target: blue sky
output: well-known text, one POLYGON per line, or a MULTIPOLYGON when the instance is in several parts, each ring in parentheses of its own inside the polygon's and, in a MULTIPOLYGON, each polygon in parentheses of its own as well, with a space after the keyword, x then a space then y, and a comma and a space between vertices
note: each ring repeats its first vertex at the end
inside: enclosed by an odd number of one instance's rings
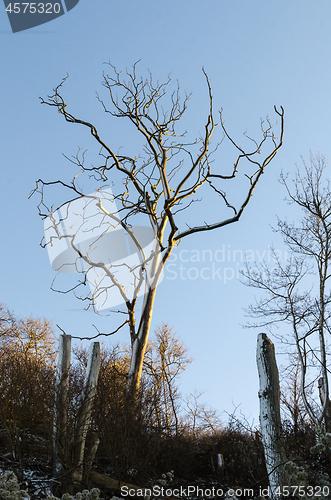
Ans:
MULTIPOLYGON (((331 107, 330 92, 331 6, 329 1, 213 0, 199 1, 101 0, 97 2, 80 0, 79 4, 66 15, 37 28, 13 34, 3 6, 0 14, 1 72, 1 195, 0 199, 1 257, 0 299, 20 316, 46 317, 72 335, 86 336, 95 334, 92 323, 105 330, 112 330, 114 318, 103 319, 82 310, 81 304, 73 296, 56 294, 49 289, 53 275, 46 251, 38 246, 43 234, 43 224, 36 210, 37 198, 27 199, 37 179, 52 180, 74 174, 73 167, 61 155, 75 155, 78 146, 85 148, 91 145, 89 134, 83 128, 67 124, 56 111, 39 103, 39 96, 46 97, 68 72, 69 78, 64 89, 65 98, 73 113, 96 124, 116 146, 133 147, 135 138, 104 115, 95 97, 95 91, 102 91, 101 80, 105 62, 109 61, 123 71, 140 58, 139 71, 145 76, 149 70, 162 81, 169 73, 178 80, 182 89, 193 93, 184 125, 193 136, 202 132, 208 108, 206 86, 201 69, 205 67, 212 85, 216 110, 222 107, 227 128, 233 137, 240 142, 246 129, 256 136, 260 118, 269 114, 274 121, 273 105, 283 105, 286 115, 284 145, 266 172, 240 222, 209 234, 196 235, 182 242, 158 290, 153 319, 153 328, 163 322, 168 322, 185 342, 195 360, 182 377, 182 392, 206 391, 202 399, 220 411, 231 412, 236 404, 248 418, 258 418, 258 382, 255 359, 256 331, 243 329, 243 310, 253 298, 253 292, 236 281, 237 267, 242 264, 240 251, 250 251, 257 259, 273 244, 283 252, 282 244, 271 231, 270 224, 275 224, 275 215, 292 217, 289 207, 283 201, 285 194, 277 179, 281 170, 292 173, 301 155, 308 159, 310 149, 330 157, 331 107), (220 275, 208 280, 201 278, 201 268, 214 266, 221 267, 220 275), (197 255, 202 259, 204 249, 213 255, 212 262, 196 262, 197 255), (219 264, 217 260, 222 250, 226 249, 226 261, 219 264), (179 265, 186 267, 181 279, 179 265)), ((233 158, 225 146, 220 148, 216 161, 232 163, 233 158)), ((124 332, 112 340, 129 342, 128 332, 124 332)), ((216 208, 207 202, 207 211, 214 215, 216 208)))

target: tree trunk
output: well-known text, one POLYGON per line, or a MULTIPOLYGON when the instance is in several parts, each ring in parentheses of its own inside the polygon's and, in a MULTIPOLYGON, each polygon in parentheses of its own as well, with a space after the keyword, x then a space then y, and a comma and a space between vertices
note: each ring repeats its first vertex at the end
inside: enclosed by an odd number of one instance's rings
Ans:
POLYGON ((257 362, 260 386, 259 394, 260 402, 260 421, 266 466, 269 477, 270 489, 270 499, 276 499, 280 497, 275 495, 275 491, 278 486, 282 489, 284 482, 284 472, 285 454, 282 436, 282 430, 280 414, 280 399, 279 376, 275 356, 275 351, 274 346, 266 334, 262 333, 258 335, 257 344, 257 362))
POLYGON ((68 460, 68 451, 69 447, 68 443, 67 422, 68 396, 69 376, 71 357, 71 335, 60 335, 59 344, 59 355, 57 367, 54 414, 53 425, 53 465, 54 473, 56 474, 60 473, 63 468, 65 468, 68 460))
MULTIPOLYGON (((324 419, 325 423, 325 428, 326 432, 330 433, 331 431, 331 402, 329 398, 327 398, 328 400, 325 407, 324 419)), ((325 401, 325 388, 324 379, 321 377, 318 382, 319 392, 319 394, 322 406, 324 407, 325 401)))
POLYGON ((132 352, 130 368, 127 380, 127 389, 130 394, 135 394, 139 388, 141 377, 144 357, 148 341, 152 317, 155 296, 157 287, 149 289, 146 299, 140 324, 135 339, 132 340, 132 352))
POLYGON ((94 342, 90 347, 88 362, 86 372, 82 402, 78 414, 74 439, 74 466, 76 469, 73 474, 73 480, 81 483, 83 476, 83 466, 85 446, 87 432, 92 412, 93 399, 95 398, 98 377, 100 368, 100 342, 94 342))

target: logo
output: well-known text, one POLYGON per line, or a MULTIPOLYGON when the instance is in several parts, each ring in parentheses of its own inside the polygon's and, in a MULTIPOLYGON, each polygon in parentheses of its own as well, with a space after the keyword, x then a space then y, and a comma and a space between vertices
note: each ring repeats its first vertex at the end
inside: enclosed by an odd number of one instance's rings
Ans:
MULTIPOLYGON (((44 224, 45 242, 52 268, 59 273, 82 273, 86 277, 93 299, 94 308, 98 310, 107 309, 124 303, 128 300, 144 295, 149 288, 153 286, 155 274, 154 265, 160 254, 160 248, 151 227, 123 225, 118 212, 112 190, 108 188, 73 200, 63 205, 46 217, 44 224)), ((85 294, 83 298, 90 294, 85 294)))
POLYGON ((73 9, 78 4, 79 0, 62 0, 35 2, 11 2, 7 0, 3 0, 13 33, 22 31, 41 25, 61 16, 73 9))

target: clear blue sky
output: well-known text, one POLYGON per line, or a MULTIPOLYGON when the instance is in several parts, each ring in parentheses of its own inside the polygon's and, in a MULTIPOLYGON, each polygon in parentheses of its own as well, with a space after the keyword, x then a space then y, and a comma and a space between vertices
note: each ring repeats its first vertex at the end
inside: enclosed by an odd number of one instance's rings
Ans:
MULTIPOLYGON (((67 14, 40 27, 16 34, 11 33, 4 6, 0 7, 1 79, 1 175, 0 220, 1 236, 0 259, 1 270, 0 299, 20 316, 44 316, 73 335, 94 335, 93 321, 103 330, 112 330, 114 319, 101 320, 91 313, 80 310, 81 304, 73 296, 56 294, 49 289, 53 275, 46 252, 38 246, 43 234, 43 223, 36 213, 37 198, 27 200, 36 179, 53 180, 75 172, 61 154, 74 155, 78 146, 85 147, 91 145, 87 130, 65 123, 56 110, 39 104, 39 96, 46 97, 66 74, 71 75, 63 92, 73 113, 98 125, 116 146, 130 144, 130 135, 117 130, 117 124, 102 114, 94 92, 101 89, 102 64, 108 60, 123 70, 139 59, 142 75, 149 69, 161 81, 171 72, 174 79, 178 79, 182 89, 193 93, 185 125, 194 136, 203 130, 207 109, 206 85, 201 70, 203 65, 211 79, 216 109, 223 107, 227 129, 240 142, 246 129, 254 135, 258 129, 260 117, 273 116, 273 105, 283 105, 286 116, 284 146, 263 177, 246 212, 239 223, 204 235, 197 235, 182 242, 172 269, 177 271, 177 278, 168 270, 158 290, 152 328, 167 321, 186 343, 195 361, 182 378, 182 393, 188 393, 196 388, 206 392, 203 399, 221 412, 231 412, 236 404, 248 418, 258 418, 258 381, 255 361, 256 331, 243 329, 243 309, 252 299, 254 293, 235 280, 241 252, 251 251, 257 260, 272 242, 282 250, 269 225, 275 223, 275 215, 290 216, 288 206, 283 202, 284 192, 277 179, 281 170, 292 172, 301 155, 307 158, 310 150, 330 156, 331 114, 330 84, 331 80, 331 38, 330 31, 331 5, 329 1, 283 0, 210 0, 202 1, 102 0, 94 1, 80 0, 79 4, 67 14), (222 267, 220 275, 235 276, 226 283, 218 278, 205 280, 201 276, 202 267, 222 267), (191 250, 202 257, 203 250, 211 250, 213 262, 193 262, 191 250), (230 250, 230 259, 218 264, 214 253, 223 249, 230 250), (186 268, 180 279, 179 264, 186 268)), ((232 162, 227 149, 220 148, 217 161, 232 162)), ((129 340, 127 331, 113 340, 129 340)))

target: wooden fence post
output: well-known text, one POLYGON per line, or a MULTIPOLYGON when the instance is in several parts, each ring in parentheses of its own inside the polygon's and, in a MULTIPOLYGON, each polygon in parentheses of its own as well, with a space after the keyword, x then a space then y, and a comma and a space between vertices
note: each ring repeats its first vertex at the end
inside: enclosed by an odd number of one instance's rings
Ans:
POLYGON ((68 452, 69 448, 67 426, 68 401, 69 376, 71 357, 71 336, 61 334, 59 341, 59 354, 57 366, 55 396, 55 403, 53 423, 53 465, 54 473, 57 474, 62 470, 63 466, 68 461, 68 452))
POLYGON ((281 492, 284 485, 284 474, 285 454, 282 436, 282 428, 280 414, 280 397, 279 376, 276 362, 274 346, 266 334, 260 333, 257 339, 257 363, 260 387, 259 393, 260 403, 260 421, 266 466, 269 477, 270 491, 270 499, 276 499, 280 497, 275 494, 276 487, 280 487, 281 492))

